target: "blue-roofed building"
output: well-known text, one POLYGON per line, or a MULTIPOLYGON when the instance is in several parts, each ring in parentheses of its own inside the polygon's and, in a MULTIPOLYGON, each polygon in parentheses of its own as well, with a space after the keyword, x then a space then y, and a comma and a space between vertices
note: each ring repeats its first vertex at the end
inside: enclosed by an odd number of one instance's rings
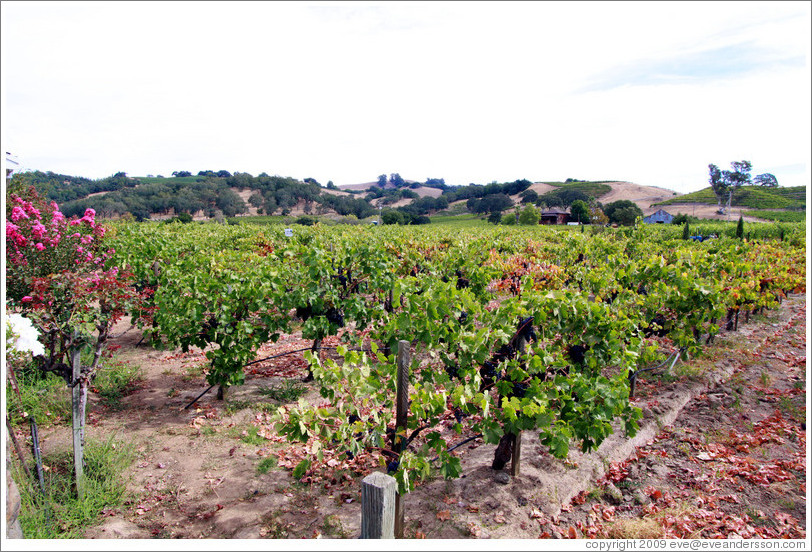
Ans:
POLYGON ((660 209, 652 214, 648 216, 643 218, 643 223, 670 224, 673 219, 673 215, 664 210, 660 209))

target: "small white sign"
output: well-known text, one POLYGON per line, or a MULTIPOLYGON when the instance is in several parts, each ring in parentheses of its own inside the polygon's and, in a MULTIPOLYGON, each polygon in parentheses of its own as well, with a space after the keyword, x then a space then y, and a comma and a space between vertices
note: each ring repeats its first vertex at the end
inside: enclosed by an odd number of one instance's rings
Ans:
POLYGON ((292 237, 293 233, 291 228, 286 228, 284 231, 285 236, 288 237, 292 237))

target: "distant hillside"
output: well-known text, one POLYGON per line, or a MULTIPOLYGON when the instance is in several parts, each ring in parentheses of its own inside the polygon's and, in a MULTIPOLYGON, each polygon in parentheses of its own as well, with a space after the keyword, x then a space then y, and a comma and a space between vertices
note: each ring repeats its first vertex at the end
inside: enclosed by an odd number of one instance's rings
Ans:
MULTIPOLYGON (((396 174, 375 182, 323 187, 311 177, 301 181, 290 177, 207 171, 170 177, 129 177, 123 172, 98 180, 46 172, 15 173, 10 184, 10 189, 33 185, 45 196, 56 201, 67 215, 81 215, 88 206, 94 208, 100 218, 117 218, 128 214, 139 220, 171 218, 186 213, 196 220, 263 215, 353 217, 360 219, 388 213, 387 219, 406 223, 425 222, 427 216, 439 213, 469 213, 481 216, 512 209, 518 205, 531 203, 543 208, 567 208, 577 199, 604 205, 621 200, 632 200, 646 216, 663 207, 673 214, 685 213, 702 218, 730 218, 715 212, 716 198, 709 188, 685 195, 655 186, 645 186, 623 181, 582 181, 578 180, 533 182, 522 179, 511 182, 449 186, 441 179, 428 179, 424 182, 402 179, 396 174)), ((734 194, 733 205, 743 215, 779 220, 787 218, 776 210, 805 210, 806 188, 767 188, 747 185, 734 194), (759 209, 760 213, 746 213, 751 209, 759 209)))
POLYGON ((527 190, 512 198, 517 203, 533 203, 541 207, 558 208, 568 208, 574 201, 578 199, 588 202, 594 200, 603 205, 622 200, 628 200, 634 202, 647 215, 657 210, 653 205, 668 198, 676 196, 677 192, 654 186, 645 186, 624 181, 572 181, 570 182, 543 182, 533 183, 527 190))
POLYGON ((289 177, 271 176, 264 173, 256 177, 249 174, 207 171, 207 175, 172 177, 129 177, 122 173, 95 181, 51 173, 18 173, 13 176, 10 186, 19 187, 34 185, 41 194, 58 202, 63 212, 69 216, 82 214, 87 207, 94 208, 100 218, 115 218, 129 214, 138 220, 161 219, 185 213, 197 219, 205 219, 253 214, 291 214, 297 209, 304 213, 327 212, 364 218, 376 214, 376 210, 367 200, 350 196, 345 197, 326 193, 320 185, 311 179, 300 181, 289 177))
MULTIPOLYGON (((802 186, 796 187, 782 187, 772 188, 757 186, 743 186, 733 193, 731 207, 744 207, 754 209, 780 209, 805 210, 806 202, 806 187, 802 186)), ((666 205, 692 203, 697 203, 717 205, 717 198, 712 189, 709 187, 698 191, 661 202, 657 205, 666 205)))

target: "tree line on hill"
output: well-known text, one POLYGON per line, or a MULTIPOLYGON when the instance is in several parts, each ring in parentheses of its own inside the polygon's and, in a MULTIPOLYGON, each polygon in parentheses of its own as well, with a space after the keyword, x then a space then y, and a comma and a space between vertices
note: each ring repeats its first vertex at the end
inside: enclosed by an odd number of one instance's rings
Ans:
MULTIPOLYGON (((313 178, 297 179, 261 173, 258 177, 244 172, 204 170, 194 175, 189 171, 173 171, 172 178, 156 177, 128 177, 124 171, 98 180, 40 171, 18 173, 13 176, 10 187, 26 187, 32 185, 44 196, 57 202, 67 216, 80 215, 89 207, 94 209, 99 217, 112 218, 129 214, 137 220, 148 220, 154 215, 174 215, 186 220, 197 213, 209 218, 232 217, 247 213, 249 206, 256 208, 259 214, 290 214, 294 207, 301 205, 305 213, 318 215, 330 211, 363 219, 379 214, 385 224, 423 224, 429 222, 428 215, 447 209, 452 202, 464 200, 469 213, 488 215, 491 221, 501 221, 501 214, 514 206, 511 197, 518 194, 522 203, 531 203, 537 207, 570 207, 575 201, 594 202, 594 197, 608 189, 595 188, 595 184, 569 178, 561 187, 541 195, 530 189, 531 181, 524 179, 504 183, 472 184, 465 186, 447 186, 443 178, 427 178, 424 182, 406 181, 397 173, 379 176, 378 185, 362 191, 345 190, 346 194, 330 194, 313 178), (413 190, 422 186, 441 190, 439 197, 426 196, 421 197, 413 190), (234 189, 251 190, 246 202, 234 189), (402 199, 410 199, 408 204, 396 208, 390 207, 402 199)), ((325 187, 329 190, 337 190, 331 180, 325 187)))
POLYGON ((101 218, 109 218, 131 214, 137 221, 146 220, 157 214, 201 213, 207 217, 231 217, 248 212, 248 206, 233 188, 252 190, 247 203, 257 209, 260 214, 289 214, 296 205, 303 203, 305 212, 333 210, 341 215, 353 215, 359 218, 370 217, 378 212, 366 199, 323 193, 323 188, 313 178, 302 181, 289 177, 271 176, 263 173, 256 177, 246 173, 222 171, 202 171, 196 177, 187 171, 176 171, 173 178, 152 177, 132 178, 120 173, 96 181, 48 172, 35 171, 14 174, 9 185, 17 188, 33 186, 44 196, 59 203, 62 210, 67 216, 80 215, 91 206, 101 218))
MULTIPOLYGON (((517 213, 527 211, 526 220, 534 218, 530 205, 540 213, 547 209, 569 209, 572 220, 583 222, 615 222, 625 225, 641 214, 634 204, 605 206, 597 200, 612 189, 606 183, 569 178, 542 195, 531 189, 532 181, 519 179, 512 182, 450 186, 441 178, 427 178, 424 182, 406 181, 398 173, 382 174, 368 190, 345 190, 343 194, 330 193, 314 178, 297 179, 264 173, 256 176, 243 172, 204 170, 194 175, 189 171, 173 171, 172 178, 156 177, 129 177, 123 171, 98 180, 40 171, 16 173, 9 184, 13 187, 35 186, 42 195, 57 202, 67 216, 82 215, 88 207, 95 209, 99 217, 113 218, 130 214, 137 220, 146 220, 156 215, 202 215, 209 218, 233 217, 247 213, 250 206, 265 215, 289 215, 295 207, 301 206, 307 215, 317 215, 333 212, 362 219, 381 214, 382 222, 392 224, 422 224, 430 221, 427 216, 445 210, 454 202, 465 201, 466 210, 498 224, 517 219, 517 213), (420 196, 415 190, 421 186, 441 190, 438 197, 420 196), (246 201, 234 189, 250 190, 246 201), (402 199, 410 200, 409 204, 393 207, 402 199), (518 196, 519 205, 514 207, 514 198, 518 196)), ((721 207, 723 198, 750 181, 750 162, 732 163, 733 171, 721 171, 714 165, 709 166, 711 187, 721 207)), ((773 174, 763 174, 752 180, 765 188, 778 186, 773 174)), ((326 186, 327 190, 338 190, 331 180, 326 186)))
MULTIPOLYGON (((397 208, 397 214, 387 217, 402 224, 418 224, 428 222, 426 215, 448 207, 449 197, 420 197, 413 189, 425 184, 449 192, 442 178, 430 178, 424 183, 412 182, 407 184, 396 172, 391 177, 394 189, 374 188, 370 190, 339 195, 326 192, 319 182, 312 178, 306 178, 302 181, 289 177, 273 176, 263 173, 256 177, 248 173, 206 170, 193 175, 190 171, 173 171, 172 178, 156 177, 129 177, 123 172, 97 180, 51 172, 33 171, 14 174, 9 185, 17 189, 33 186, 44 196, 57 202, 66 216, 81 215, 89 207, 94 209, 101 218, 113 218, 129 214, 140 221, 159 215, 201 214, 208 218, 231 217, 247 213, 250 204, 259 214, 288 215, 294 207, 301 204, 305 213, 320 214, 330 211, 363 219, 379 214, 382 207, 393 204, 403 198, 412 199, 412 204, 397 208), (247 203, 233 189, 251 190, 247 203), (372 204, 374 199, 380 199, 377 206, 372 204)), ((331 180, 325 187, 329 190, 338 190, 331 180)))

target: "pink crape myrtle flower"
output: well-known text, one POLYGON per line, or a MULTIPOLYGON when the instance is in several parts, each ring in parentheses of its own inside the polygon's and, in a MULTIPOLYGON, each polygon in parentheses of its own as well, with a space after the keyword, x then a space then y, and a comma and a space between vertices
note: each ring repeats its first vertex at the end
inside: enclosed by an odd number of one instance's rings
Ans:
POLYGON ((22 208, 18 206, 14 206, 11 214, 11 218, 13 222, 17 222, 21 219, 28 219, 29 217, 22 208))
POLYGON ((44 244, 40 242, 39 242, 35 244, 35 248, 39 251, 43 251, 45 248, 44 244))
POLYGON ((44 236, 47 231, 47 229, 40 221, 36 221, 31 227, 31 232, 34 237, 40 239, 44 236))
POLYGON ((27 238, 18 232, 13 232, 15 233, 8 234, 14 241, 15 244, 19 247, 25 246, 28 242, 27 238))
POLYGON ((28 214, 37 218, 41 218, 41 212, 33 206, 33 204, 26 202, 23 206, 26 211, 28 214))
POLYGON ((82 222, 87 222, 91 227, 95 227, 95 214, 96 214, 95 210, 91 208, 87 208, 83 216, 80 220, 82 222))

